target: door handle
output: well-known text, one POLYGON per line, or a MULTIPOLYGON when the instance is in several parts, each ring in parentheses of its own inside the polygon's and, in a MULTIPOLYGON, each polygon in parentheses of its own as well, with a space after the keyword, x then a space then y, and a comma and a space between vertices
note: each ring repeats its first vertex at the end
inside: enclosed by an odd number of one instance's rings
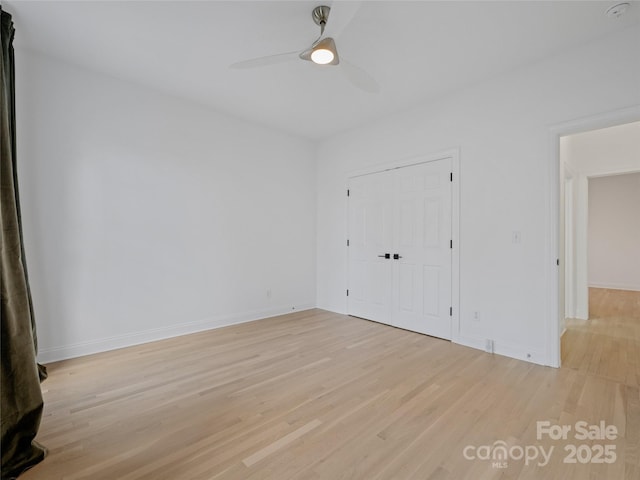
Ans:
POLYGON ((397 254, 393 254, 393 259, 397 260, 403 257, 401 256, 400 255, 396 253, 397 254))
POLYGON ((378 257, 383 258, 390 259, 390 254, 388 253, 383 254, 385 255, 378 255, 378 257))

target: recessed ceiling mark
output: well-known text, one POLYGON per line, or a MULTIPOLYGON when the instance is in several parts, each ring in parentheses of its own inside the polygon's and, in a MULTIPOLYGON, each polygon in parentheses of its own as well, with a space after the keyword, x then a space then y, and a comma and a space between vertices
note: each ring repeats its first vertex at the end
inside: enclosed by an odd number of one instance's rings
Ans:
POLYGON ((605 11, 605 15, 611 18, 616 18, 620 17, 625 14, 625 13, 630 6, 630 3, 626 2, 622 2, 614 5, 610 7, 605 11))

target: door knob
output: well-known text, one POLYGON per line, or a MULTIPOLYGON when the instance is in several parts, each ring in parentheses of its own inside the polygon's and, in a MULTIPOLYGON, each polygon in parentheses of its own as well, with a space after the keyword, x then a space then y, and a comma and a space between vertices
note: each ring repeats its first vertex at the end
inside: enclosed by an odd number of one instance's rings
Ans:
POLYGON ((378 257, 383 258, 389 259, 390 258, 390 254, 388 253, 383 254, 385 255, 378 255, 378 257))
POLYGON ((403 257, 401 256, 400 255, 396 253, 396 254, 393 255, 393 257, 396 261, 397 260, 403 257))

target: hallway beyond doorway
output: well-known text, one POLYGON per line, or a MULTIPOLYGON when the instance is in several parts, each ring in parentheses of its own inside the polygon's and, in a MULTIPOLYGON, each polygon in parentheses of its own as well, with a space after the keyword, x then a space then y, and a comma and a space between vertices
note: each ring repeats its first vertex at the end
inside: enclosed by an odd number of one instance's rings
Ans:
POLYGON ((562 366, 598 376, 636 388, 640 385, 640 292, 597 288, 589 288, 589 320, 568 319, 565 333, 562 338, 562 366))

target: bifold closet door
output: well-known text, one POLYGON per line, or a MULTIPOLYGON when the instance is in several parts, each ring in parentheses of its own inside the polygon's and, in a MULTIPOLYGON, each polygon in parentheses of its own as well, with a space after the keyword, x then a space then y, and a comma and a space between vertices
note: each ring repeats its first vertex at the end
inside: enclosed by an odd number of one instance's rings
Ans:
POLYGON ((451 158, 354 178, 350 181, 349 212, 349 285, 348 312, 352 315, 447 339, 451 339, 451 223, 452 219, 451 184, 451 158))

